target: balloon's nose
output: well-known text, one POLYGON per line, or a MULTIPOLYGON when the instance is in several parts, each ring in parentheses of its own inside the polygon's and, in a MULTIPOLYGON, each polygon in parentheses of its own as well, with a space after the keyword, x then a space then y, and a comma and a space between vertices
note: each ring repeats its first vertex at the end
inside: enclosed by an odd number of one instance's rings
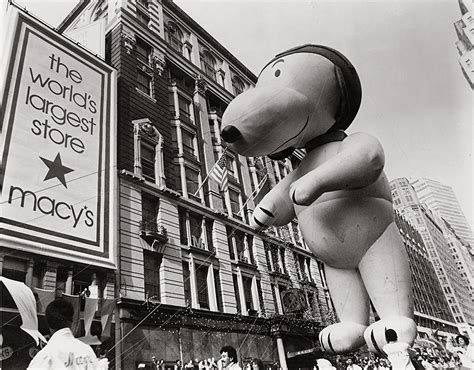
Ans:
POLYGON ((238 128, 232 125, 231 125, 224 127, 221 133, 222 138, 228 143, 232 143, 236 141, 241 137, 241 133, 238 129, 238 128))

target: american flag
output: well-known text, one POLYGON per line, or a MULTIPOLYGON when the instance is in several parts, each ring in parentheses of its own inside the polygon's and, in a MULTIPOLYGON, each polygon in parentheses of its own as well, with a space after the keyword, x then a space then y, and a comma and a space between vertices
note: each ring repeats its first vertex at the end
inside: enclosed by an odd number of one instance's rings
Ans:
POLYGON ((219 183, 220 188, 222 191, 226 191, 228 186, 228 173, 226 163, 226 159, 225 152, 219 159, 216 163, 210 174, 210 175, 215 181, 219 183))

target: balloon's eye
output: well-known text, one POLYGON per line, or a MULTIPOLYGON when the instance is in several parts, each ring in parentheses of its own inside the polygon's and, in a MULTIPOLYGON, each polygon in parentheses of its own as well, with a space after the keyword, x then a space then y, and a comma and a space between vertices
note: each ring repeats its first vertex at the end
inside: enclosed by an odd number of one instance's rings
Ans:
POLYGON ((281 72, 279 69, 277 69, 274 74, 276 76, 274 77, 279 77, 279 76, 281 72))

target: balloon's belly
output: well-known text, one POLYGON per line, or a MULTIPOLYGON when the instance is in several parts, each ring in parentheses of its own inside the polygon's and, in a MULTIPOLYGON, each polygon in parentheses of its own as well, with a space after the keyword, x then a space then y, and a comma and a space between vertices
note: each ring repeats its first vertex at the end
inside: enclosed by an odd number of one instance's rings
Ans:
POLYGON ((335 268, 345 268, 349 269, 356 268, 366 252, 393 221, 393 209, 391 203, 384 199, 368 197, 352 197, 317 201, 310 206, 297 209, 297 216, 300 228, 306 243, 315 256, 325 263, 335 268))

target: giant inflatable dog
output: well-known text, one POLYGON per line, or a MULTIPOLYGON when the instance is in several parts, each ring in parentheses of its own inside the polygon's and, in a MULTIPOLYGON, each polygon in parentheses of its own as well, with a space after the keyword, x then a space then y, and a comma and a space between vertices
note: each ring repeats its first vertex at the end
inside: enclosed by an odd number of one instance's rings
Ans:
POLYGON ((337 314, 340 321, 323 329, 319 336, 321 347, 327 352, 340 353, 356 350, 366 342, 370 350, 380 353, 385 342, 385 330, 389 328, 396 330, 400 341, 412 344, 417 331, 413 316, 413 304, 410 273, 405 249, 394 221, 390 187, 383 171, 384 157, 383 149, 375 138, 365 133, 356 133, 348 136, 343 132, 353 121, 361 103, 361 87, 358 75, 350 62, 338 51, 324 46, 304 45, 279 54, 263 68, 255 87, 236 97, 227 108, 223 116, 222 137, 231 149, 244 156, 258 156, 267 155, 272 159, 281 159, 291 154, 294 148, 305 148, 306 154, 300 165, 273 188, 256 207, 252 222, 254 227, 260 228, 287 224, 296 216, 306 244, 318 259, 324 262, 326 279, 337 314), (370 299, 381 319, 369 326, 370 299))

